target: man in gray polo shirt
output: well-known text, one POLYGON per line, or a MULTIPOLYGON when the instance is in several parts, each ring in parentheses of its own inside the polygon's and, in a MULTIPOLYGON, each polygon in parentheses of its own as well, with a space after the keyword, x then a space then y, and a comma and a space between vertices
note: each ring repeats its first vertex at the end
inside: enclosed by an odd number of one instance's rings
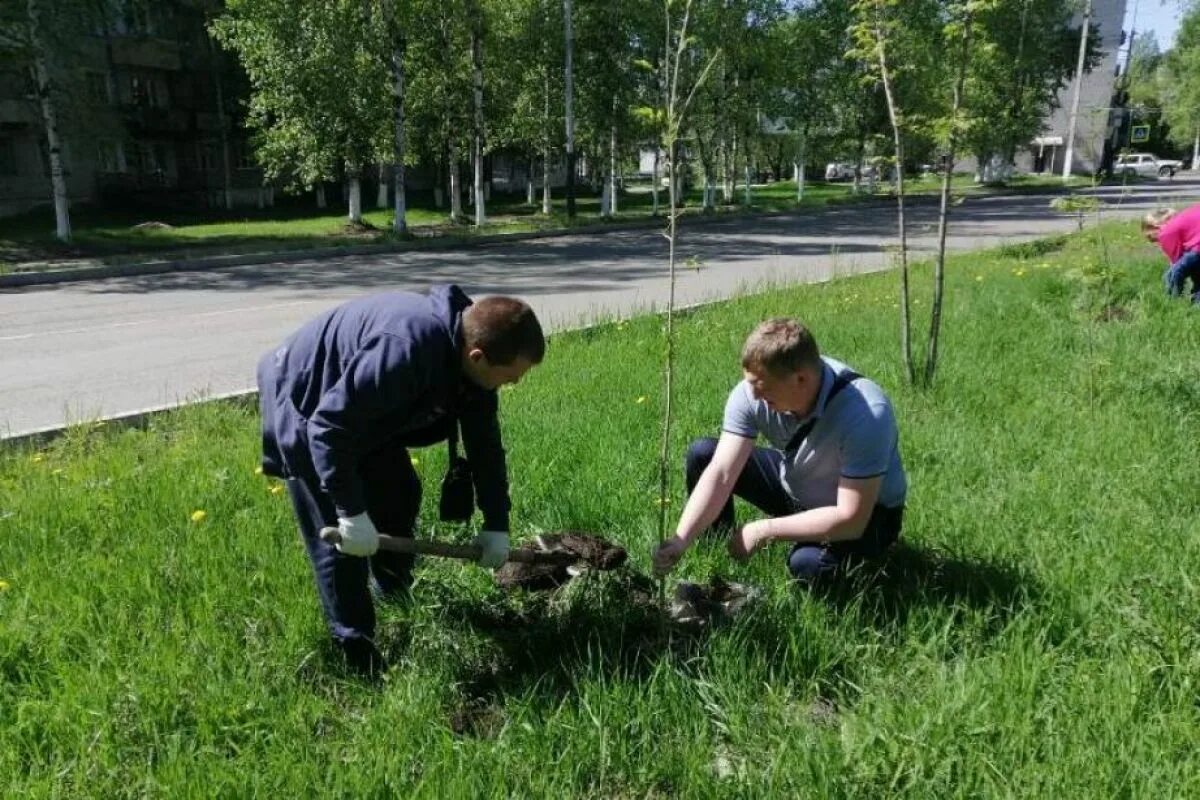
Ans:
POLYGON ((697 536, 711 526, 729 531, 730 554, 742 561, 768 542, 779 540, 793 543, 787 567, 797 579, 808 580, 832 573, 851 559, 878 556, 899 538, 907 484, 899 453, 897 427, 891 403, 880 387, 834 359, 822 357, 811 333, 794 319, 774 319, 761 323, 746 341, 742 355, 744 378, 728 396, 720 440, 708 438, 693 441, 686 456, 686 476, 689 498, 676 527, 676 535, 658 547, 653 557, 655 570, 661 574, 672 569, 697 536), (743 498, 769 516, 735 529, 731 494, 743 498), (754 447, 760 434, 771 447, 754 447))

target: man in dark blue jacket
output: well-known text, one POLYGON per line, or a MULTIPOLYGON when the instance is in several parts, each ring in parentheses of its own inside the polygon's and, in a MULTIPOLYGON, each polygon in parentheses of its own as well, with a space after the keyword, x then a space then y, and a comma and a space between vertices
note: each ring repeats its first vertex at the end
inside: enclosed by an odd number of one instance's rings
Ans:
POLYGON ((369 586, 372 576, 381 595, 403 596, 410 586, 413 557, 378 550, 378 531, 410 537, 420 508, 422 488, 407 449, 446 440, 458 424, 483 520, 483 532, 475 539, 482 549, 481 566, 497 568, 507 555, 510 506, 505 458, 497 416, 499 386, 515 383, 544 357, 545 341, 539 322, 529 306, 513 297, 487 297, 474 304, 457 286, 434 287, 427 296, 400 292, 375 295, 346 303, 309 322, 258 363, 258 379, 263 426, 264 473, 286 479, 295 513, 312 564, 323 609, 335 642, 353 668, 372 674, 386 666, 374 643, 375 613, 369 586), (320 540, 321 528, 337 525, 342 539, 335 547, 320 540))

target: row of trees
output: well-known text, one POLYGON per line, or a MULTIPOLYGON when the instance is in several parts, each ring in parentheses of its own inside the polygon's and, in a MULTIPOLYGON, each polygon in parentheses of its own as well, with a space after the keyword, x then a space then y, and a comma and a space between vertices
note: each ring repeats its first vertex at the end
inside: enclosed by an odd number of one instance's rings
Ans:
MULTIPOLYGON (((292 189, 319 188, 325 181, 346 180, 352 220, 362 215, 361 179, 390 174, 395 193, 397 229, 405 227, 404 167, 418 164, 436 175, 437 197, 455 220, 463 218, 463 168, 467 168, 475 223, 486 219, 485 154, 499 152, 523 160, 541 188, 543 210, 549 213, 550 174, 566 161, 568 182, 575 177, 574 158, 582 155, 602 193, 605 214, 618 210, 618 177, 641 150, 660 152, 665 126, 667 48, 660 3, 650 0, 177 0, 205 6, 213 38, 240 62, 251 87, 244 109, 258 159, 272 180, 292 189)), ((943 156, 953 129, 957 149, 986 163, 994 156, 1006 162, 1039 131, 1061 85, 1073 70, 1078 37, 1069 3, 1052 0, 693 0, 680 70, 694 72, 720 52, 707 80, 699 84, 680 138, 676 179, 700 182, 706 205, 749 198, 753 175, 795 173, 802 194, 804 163, 886 154, 910 167, 943 156)), ((46 140, 57 136, 53 108, 66 106, 54 76, 67 80, 72 49, 109 19, 147 0, 27 0, 4 4, 0 56, 41 68, 46 140)), ((65 187, 55 193, 65 220, 65 187)))
MULTIPOLYGON (((544 209, 548 211, 549 175, 555 164, 582 152, 603 186, 604 213, 616 211, 621 166, 642 148, 662 146, 667 52, 659 4, 642 0, 405 0, 228 0, 226 11, 212 26, 218 41, 237 54, 254 87, 248 108, 260 159, 272 177, 298 188, 345 176, 350 186, 350 217, 360 215, 359 178, 373 164, 396 166, 397 227, 404 229, 402 166, 420 163, 437 171, 454 219, 462 217, 460 165, 470 164, 475 222, 485 220, 483 155, 500 149, 524 160, 541 179, 544 209)), ((705 188, 705 204, 715 204, 718 187, 727 203, 763 167, 777 176, 820 156, 860 159, 900 141, 899 160, 909 165, 935 159, 953 127, 960 148, 986 162, 994 155, 1007 161, 1038 132, 1058 90, 1073 70, 1079 30, 1071 28, 1071 8, 1059 0, 887 0, 699 0, 693 4, 683 69, 707 63, 721 51, 710 78, 699 85, 681 140, 692 174, 705 188), (955 112, 952 86, 959 75, 963 84, 955 112)))
POLYGON ((1131 44, 1126 86, 1129 125, 1150 125, 1151 137, 1144 147, 1160 154, 1165 152, 1191 150, 1194 163, 1200 162, 1200 3, 1186 4, 1174 45, 1168 52, 1162 52, 1152 32, 1136 36, 1131 44))

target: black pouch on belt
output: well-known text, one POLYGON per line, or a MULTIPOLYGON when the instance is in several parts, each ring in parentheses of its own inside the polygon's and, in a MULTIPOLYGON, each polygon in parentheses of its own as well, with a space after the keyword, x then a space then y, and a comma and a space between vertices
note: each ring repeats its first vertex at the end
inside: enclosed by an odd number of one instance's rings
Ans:
POLYGON ((470 520, 475 508, 473 483, 469 462, 458 454, 458 446, 459 429, 458 420, 454 419, 451 424, 448 442, 449 459, 447 471, 442 481, 439 503, 439 516, 443 522, 466 522, 470 520))

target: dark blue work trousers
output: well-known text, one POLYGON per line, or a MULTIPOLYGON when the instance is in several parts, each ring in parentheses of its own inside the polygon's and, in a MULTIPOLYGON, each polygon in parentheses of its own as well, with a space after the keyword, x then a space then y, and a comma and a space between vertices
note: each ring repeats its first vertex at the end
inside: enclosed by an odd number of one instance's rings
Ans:
MULTIPOLYGON (((303 541, 312 565, 322 609, 335 643, 344 650, 353 667, 368 667, 356 662, 379 657, 373 643, 376 626, 376 616, 371 590, 371 578, 381 596, 403 596, 410 586, 414 556, 382 551, 368 558, 346 555, 321 540, 319 534, 324 526, 337 526, 337 513, 330 497, 321 490, 315 475, 305 477, 288 479, 287 483, 303 541)), ((406 447, 398 445, 382 448, 366 456, 358 467, 365 489, 366 511, 378 530, 394 536, 411 537, 420 508, 422 488, 406 447)))
POLYGON ((1163 276, 1166 289, 1170 296, 1179 296, 1184 293, 1187 281, 1191 280, 1191 300, 1194 305, 1200 305, 1200 252, 1194 251, 1188 251, 1183 254, 1179 260, 1169 266, 1163 276))
MULTIPOLYGON (((880 555, 898 539, 902 523, 903 507, 895 508, 876 506, 862 536, 858 539, 824 544, 796 544, 790 551, 787 564, 793 577, 805 581, 828 575, 858 559, 872 558, 880 555)), ((756 447, 734 486, 733 494, 750 503, 772 518, 801 512, 784 487, 780 472, 783 455, 779 450, 756 447)), ((686 456, 685 471, 687 489, 690 494, 714 456, 717 440, 713 438, 703 438, 692 441, 686 456)), ((712 530, 728 532, 734 525, 734 511, 732 496, 712 526, 712 530)))

